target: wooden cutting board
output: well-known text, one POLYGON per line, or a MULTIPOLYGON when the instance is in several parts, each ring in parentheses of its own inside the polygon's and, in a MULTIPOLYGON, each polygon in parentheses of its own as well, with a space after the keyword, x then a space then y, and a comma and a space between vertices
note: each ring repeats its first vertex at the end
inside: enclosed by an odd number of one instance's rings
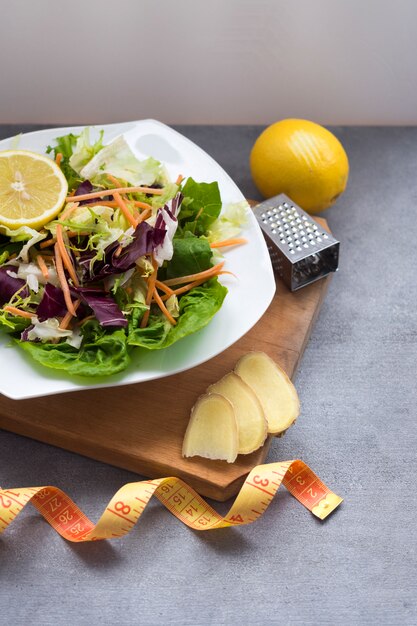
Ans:
MULTIPOLYGON (((249 455, 240 455, 234 464, 218 461, 210 461, 199 458, 183 459, 181 455, 182 442, 191 409, 197 398, 209 385, 230 371, 241 356, 252 349, 266 352, 285 369, 289 376, 293 376, 302 355, 328 286, 329 278, 325 278, 292 294, 278 278, 276 294, 267 312, 247 334, 219 356, 189 371, 151 382, 112 388, 103 388, 17 401, 0 395, 0 428, 39 440, 152 478, 170 476, 181 477, 200 493, 216 500, 223 501, 236 494, 250 470, 265 460, 270 444, 270 438, 261 449, 249 455)), ((325 226, 325 220, 318 220, 325 226)))

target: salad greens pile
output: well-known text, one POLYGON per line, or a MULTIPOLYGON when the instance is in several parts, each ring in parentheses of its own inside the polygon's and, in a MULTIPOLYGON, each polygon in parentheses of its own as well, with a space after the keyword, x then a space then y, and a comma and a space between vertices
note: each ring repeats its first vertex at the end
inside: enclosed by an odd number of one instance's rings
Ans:
POLYGON ((55 145, 47 147, 47 153, 60 158, 60 167, 68 182, 69 198, 57 218, 38 231, 28 228, 13 231, 0 227, 0 325, 31 357, 44 366, 83 376, 104 376, 124 370, 129 364, 133 350, 140 348, 148 350, 162 349, 205 326, 221 307, 228 290, 218 280, 224 261, 212 244, 236 236, 246 219, 247 204, 243 202, 223 207, 217 182, 197 182, 191 178, 171 182, 163 165, 152 157, 138 160, 122 135, 104 146, 102 131, 95 142, 90 141, 90 131, 87 127, 78 135, 70 134, 57 138, 55 145))

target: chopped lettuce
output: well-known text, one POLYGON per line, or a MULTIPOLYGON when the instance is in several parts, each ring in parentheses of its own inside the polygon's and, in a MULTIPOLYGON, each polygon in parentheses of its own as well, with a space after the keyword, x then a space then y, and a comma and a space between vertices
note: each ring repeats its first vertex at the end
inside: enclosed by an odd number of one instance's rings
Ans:
MULTIPOLYGON (((72 169, 79 174, 85 165, 92 160, 94 156, 103 149, 103 143, 102 143, 104 131, 100 131, 99 139, 93 144, 90 143, 90 128, 86 127, 77 138, 76 144, 69 159, 69 163, 72 169)), ((82 178, 88 178, 90 177, 84 176, 82 178)))
POLYGON ((111 174, 121 180, 126 181, 134 186, 143 185, 149 186, 157 182, 161 174, 161 164, 151 157, 141 161, 135 156, 123 136, 120 136, 100 150, 90 161, 86 163, 80 171, 80 174, 83 179, 87 179, 93 182, 99 182, 103 174, 111 174))
POLYGON ((60 328, 60 321, 56 318, 49 318, 43 321, 33 318, 32 321, 32 326, 26 333, 27 340, 32 341, 38 340, 42 342, 54 340, 58 340, 72 336, 72 330, 64 330, 60 328))
POLYGON ((245 201, 239 201, 241 202, 231 203, 226 205, 221 214, 212 224, 208 230, 208 234, 207 237, 210 243, 212 243, 232 238, 240 234, 242 228, 248 221, 249 204, 245 201))

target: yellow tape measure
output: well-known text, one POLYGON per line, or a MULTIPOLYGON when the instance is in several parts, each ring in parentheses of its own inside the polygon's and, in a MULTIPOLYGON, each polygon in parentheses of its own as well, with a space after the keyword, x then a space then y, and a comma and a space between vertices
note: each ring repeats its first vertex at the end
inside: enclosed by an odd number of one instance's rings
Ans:
POLYGON ((262 515, 268 507, 282 482, 293 496, 317 517, 324 519, 342 502, 342 498, 331 492, 303 461, 294 460, 260 465, 251 471, 227 515, 222 517, 190 487, 180 479, 171 477, 125 484, 112 498, 97 524, 93 524, 66 494, 59 489, 51 486, 0 490, 0 534, 6 529, 28 502, 32 503, 55 530, 64 538, 73 542, 82 542, 121 537, 129 532, 137 522, 153 494, 181 521, 191 528, 197 530, 209 530, 252 523, 262 515))

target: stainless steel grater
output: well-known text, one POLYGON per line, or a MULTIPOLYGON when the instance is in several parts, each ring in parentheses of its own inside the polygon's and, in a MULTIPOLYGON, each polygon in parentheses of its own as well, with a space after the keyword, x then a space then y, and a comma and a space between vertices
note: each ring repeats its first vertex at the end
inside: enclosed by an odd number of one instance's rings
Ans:
POLYGON ((339 249, 340 243, 288 197, 283 193, 257 205, 254 209, 254 213, 266 239, 273 266, 292 292, 321 278, 338 269, 339 249))

